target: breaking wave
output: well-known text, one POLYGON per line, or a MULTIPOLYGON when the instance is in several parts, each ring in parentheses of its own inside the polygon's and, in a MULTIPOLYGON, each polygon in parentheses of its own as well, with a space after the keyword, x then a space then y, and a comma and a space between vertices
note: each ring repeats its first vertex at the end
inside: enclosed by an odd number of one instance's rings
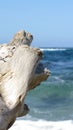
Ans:
POLYGON ((68 49, 64 48, 40 48, 42 52, 43 51, 64 51, 68 49))
POLYGON ((73 121, 72 120, 60 121, 55 121, 57 122, 53 121, 40 120, 36 121, 24 120, 17 120, 14 124, 10 129, 11 130, 70 130, 68 129, 73 130, 73 121))

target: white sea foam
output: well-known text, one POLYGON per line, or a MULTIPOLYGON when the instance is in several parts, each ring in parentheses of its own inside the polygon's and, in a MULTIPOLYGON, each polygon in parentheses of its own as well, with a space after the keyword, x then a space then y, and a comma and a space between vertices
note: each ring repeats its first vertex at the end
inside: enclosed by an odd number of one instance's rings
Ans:
POLYGON ((41 51, 65 51, 67 49, 63 48, 40 48, 41 51))
POLYGON ((17 120, 14 124, 9 130, 70 130, 68 129, 73 130, 73 121, 72 120, 60 121, 55 121, 57 122, 53 121, 49 121, 41 120, 36 121, 24 120, 17 120))

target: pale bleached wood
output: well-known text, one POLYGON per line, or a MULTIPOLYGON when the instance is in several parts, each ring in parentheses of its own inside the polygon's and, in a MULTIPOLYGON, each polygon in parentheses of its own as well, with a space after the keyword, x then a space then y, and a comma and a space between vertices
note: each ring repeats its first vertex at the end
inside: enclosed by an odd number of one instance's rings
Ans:
MULTIPOLYGON (((0 78, 0 93, 3 100, 4 103, 5 101, 6 106, 4 108, 6 109, 7 107, 7 111, 4 112, 6 113, 1 116, 0 117, 0 123, 4 126, 0 126, 4 128, 0 128, 0 130, 5 130, 5 128, 9 127, 11 123, 12 124, 15 120, 17 116, 19 116, 24 115, 25 111, 25 110, 28 111, 26 108, 24 111, 25 105, 24 106, 23 101, 25 97, 30 83, 33 77, 35 70, 40 59, 42 55, 43 54, 39 51, 29 47, 26 48, 24 45, 20 46, 19 46, 12 57, 8 62, 8 64, 6 64, 7 69, 9 66, 9 71, 8 68, 4 74, 4 71, 0 78), (6 123, 1 123, 4 122, 6 123)), ((2 111, 1 112, 2 114, 2 111)))
MULTIPOLYGON (((15 106, 18 102, 19 100, 23 101, 22 100, 25 95, 29 85, 31 81, 34 74, 35 69, 41 56, 38 54, 41 53, 40 51, 32 49, 33 48, 27 47, 27 48, 24 46, 19 46, 15 52, 13 56, 9 62, 8 63, 9 70, 5 74, 1 76, 1 80, 0 83, 1 81, 0 91, 3 98, 6 104, 9 108, 11 108, 15 107, 15 106)), ((7 67, 7 64, 6 65, 7 67)))
POLYGON ((46 68, 45 69, 42 63, 40 65, 39 63, 36 69, 37 70, 34 74, 32 81, 31 81, 29 86, 28 91, 35 88, 36 86, 40 85, 41 82, 47 80, 47 79, 50 75, 51 72, 46 68), (37 73, 37 71, 38 71, 38 72, 37 73))
POLYGON ((9 45, 15 46, 24 45, 22 44, 30 46, 31 43, 33 39, 33 35, 30 33, 23 30, 22 30, 18 32, 14 35, 13 39, 9 42, 9 45))
POLYGON ((45 69, 43 66, 43 64, 40 64, 39 61, 41 60, 42 56, 42 52, 38 49, 29 47, 31 42, 33 38, 33 36, 29 33, 24 32, 26 31, 19 31, 14 37, 9 44, 6 44, 0 45, 0 130, 6 130, 10 128, 16 119, 18 117, 26 115, 29 111, 28 105, 24 104, 24 100, 27 93, 27 91, 28 91, 36 87, 43 81, 47 79, 50 74, 49 70, 45 69))

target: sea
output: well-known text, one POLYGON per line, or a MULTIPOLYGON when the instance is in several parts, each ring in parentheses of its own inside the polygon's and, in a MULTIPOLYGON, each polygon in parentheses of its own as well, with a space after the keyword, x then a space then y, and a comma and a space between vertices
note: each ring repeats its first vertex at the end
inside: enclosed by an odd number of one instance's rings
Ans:
POLYGON ((73 48, 50 48, 44 47, 46 48, 40 48, 43 53, 43 57, 41 61, 44 65, 47 68, 51 71, 51 75, 50 76, 47 80, 43 82, 36 88, 31 91, 28 92, 25 101, 25 103, 28 104, 30 110, 28 114, 25 116, 17 119, 13 126, 9 129, 12 130, 70 130, 68 129, 73 130, 73 48))

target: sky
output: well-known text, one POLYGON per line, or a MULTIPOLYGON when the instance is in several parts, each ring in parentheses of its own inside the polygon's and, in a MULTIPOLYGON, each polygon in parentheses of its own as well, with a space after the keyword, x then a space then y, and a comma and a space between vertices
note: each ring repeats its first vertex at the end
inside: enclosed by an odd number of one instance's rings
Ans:
POLYGON ((41 47, 73 47, 73 0, 11 0, 13 1, 7 0, 1 0, 0 3, 0 43, 7 43, 11 40, 15 33, 21 30, 24 30, 33 34, 34 40, 33 38, 32 46, 41 47))

